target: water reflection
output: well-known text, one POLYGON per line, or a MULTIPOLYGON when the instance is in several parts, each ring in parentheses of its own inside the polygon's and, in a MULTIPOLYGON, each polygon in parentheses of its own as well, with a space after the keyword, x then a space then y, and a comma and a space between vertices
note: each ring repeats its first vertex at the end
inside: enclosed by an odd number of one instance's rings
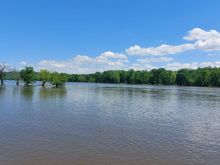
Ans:
POLYGON ((12 93, 14 98, 15 97, 18 95, 19 95, 21 88, 20 90, 20 86, 13 86, 12 93))
POLYGON ((64 98, 66 96, 67 92, 65 87, 61 88, 40 88, 39 93, 39 95, 40 99, 44 99, 57 98, 64 98))
POLYGON ((1 86, 0 84, 0 99, 2 95, 4 97, 5 90, 5 86, 1 86))
POLYGON ((29 87, 15 87, 15 85, 6 84, 5 88, 0 87, 0 163, 3 159, 6 164, 51 164, 55 165, 66 164, 159 164, 165 165, 172 164, 190 164, 213 165, 220 164, 220 113, 219 109, 220 105, 220 89, 206 88, 174 87, 154 86, 97 84, 84 84, 68 83, 65 88, 42 88, 41 86, 29 87))
POLYGON ((20 87, 20 95, 27 100, 30 100, 30 102, 33 98, 34 92, 34 87, 30 86, 24 86, 20 87))
POLYGON ((0 85, 0 94, 4 92, 5 90, 5 86, 0 85))

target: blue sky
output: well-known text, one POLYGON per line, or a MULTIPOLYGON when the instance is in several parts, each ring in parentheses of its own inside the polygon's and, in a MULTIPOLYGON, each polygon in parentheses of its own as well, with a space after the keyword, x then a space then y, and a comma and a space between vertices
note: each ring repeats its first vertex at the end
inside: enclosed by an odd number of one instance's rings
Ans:
POLYGON ((51 70, 61 71, 71 73, 86 73, 111 69, 149 69, 161 67, 174 70, 185 67, 192 68, 210 66, 220 66, 220 24, 219 20, 220 12, 220 1, 216 0, 203 1, 199 0, 110 0, 26 0, 14 0, 0 1, 0 61, 6 62, 12 68, 20 68, 30 64, 37 70, 44 68, 51 70))

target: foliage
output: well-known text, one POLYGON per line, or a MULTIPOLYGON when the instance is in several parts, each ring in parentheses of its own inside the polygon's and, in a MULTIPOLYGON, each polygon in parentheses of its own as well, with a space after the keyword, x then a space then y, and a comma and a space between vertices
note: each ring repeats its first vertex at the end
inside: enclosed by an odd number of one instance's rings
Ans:
POLYGON ((46 82, 49 82, 50 78, 50 72, 48 70, 44 69, 42 70, 40 70, 38 77, 39 75, 39 80, 42 81, 42 86, 45 86, 46 82))
MULTIPOLYGON (((140 71, 130 70, 126 71, 122 70, 111 70, 102 72, 98 72, 91 74, 67 74, 54 72, 52 73, 46 70, 41 70, 38 74, 38 80, 45 82, 49 82, 57 87, 64 85, 65 81, 74 82, 85 82, 108 83, 118 83, 137 84, 141 84, 164 85, 169 85, 192 86, 205 86, 220 87, 220 68, 214 68, 206 67, 208 68, 188 69, 182 69, 175 71, 166 70, 162 68, 156 69, 149 71, 143 70, 145 71, 140 71)), ((27 83, 32 83, 35 79, 34 72, 32 67, 27 67, 21 71, 21 75, 23 80, 27 83)), ((8 72, 6 77, 13 79, 17 79, 11 75, 16 74, 12 72, 8 72)))
POLYGON ((15 70, 13 72, 12 70, 12 75, 14 80, 16 80, 16 85, 19 85, 19 81, 21 78, 20 72, 19 72, 15 70))
POLYGON ((26 85, 28 85, 32 83, 34 83, 35 79, 35 73, 33 69, 33 67, 25 67, 25 69, 22 69, 20 72, 21 77, 23 81, 24 81, 26 85))
POLYGON ((64 84, 67 80, 68 78, 67 74, 63 73, 60 73, 54 72, 50 74, 50 80, 51 84, 55 86, 56 87, 58 87, 64 85, 64 84))
POLYGON ((75 82, 86 82, 109 83, 120 83, 137 84, 141 84, 164 85, 169 85, 192 86, 207 86, 220 87, 220 68, 212 68, 206 67, 208 68, 188 69, 182 69, 178 71, 174 71, 166 70, 162 68, 156 69, 154 69, 150 71, 138 71, 130 70, 126 71, 120 70, 115 70, 105 71, 101 73, 97 72, 93 74, 73 74, 68 76, 68 81, 75 82))

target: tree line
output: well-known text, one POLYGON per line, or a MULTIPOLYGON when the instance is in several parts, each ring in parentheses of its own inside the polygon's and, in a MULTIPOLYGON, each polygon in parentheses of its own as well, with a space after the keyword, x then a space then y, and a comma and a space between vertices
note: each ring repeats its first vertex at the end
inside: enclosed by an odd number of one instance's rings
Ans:
POLYGON ((220 68, 216 68, 206 67, 207 68, 189 69, 181 69, 177 71, 174 71, 166 70, 163 68, 155 69, 148 71, 137 71, 131 70, 127 71, 121 70, 113 70, 101 72, 97 72, 93 74, 75 74, 69 75, 68 81, 73 82, 85 82, 108 83, 117 83, 136 84, 140 84, 163 85, 168 85, 191 86, 203 86, 220 87, 220 68))
POLYGON ((28 85, 33 83, 36 81, 41 81, 43 87, 47 82, 57 87, 64 85, 66 81, 71 82, 84 82, 107 83, 117 83, 136 84, 140 84, 163 85, 169 85, 190 86, 203 86, 220 87, 220 68, 212 68, 210 67, 194 69, 181 69, 177 71, 173 71, 162 69, 164 68, 155 69, 148 71, 145 70, 143 71, 127 70, 129 71, 119 70, 111 70, 102 72, 98 72, 91 74, 68 74, 64 73, 50 72, 47 70, 42 70, 39 72, 35 72, 32 67, 26 67, 20 71, 16 71, 6 72, 0 70, 0 78, 2 82, 6 79, 11 79, 16 80, 17 85, 19 84, 19 80, 23 80, 27 86, 28 85))

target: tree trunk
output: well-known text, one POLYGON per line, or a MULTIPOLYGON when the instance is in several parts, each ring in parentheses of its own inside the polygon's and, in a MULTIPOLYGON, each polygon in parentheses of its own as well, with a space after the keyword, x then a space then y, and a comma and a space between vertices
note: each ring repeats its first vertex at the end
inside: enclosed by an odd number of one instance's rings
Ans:
POLYGON ((1 81, 1 85, 4 85, 4 82, 2 78, 1 81))
POLYGON ((42 87, 44 87, 46 82, 43 81, 42 83, 42 87))

